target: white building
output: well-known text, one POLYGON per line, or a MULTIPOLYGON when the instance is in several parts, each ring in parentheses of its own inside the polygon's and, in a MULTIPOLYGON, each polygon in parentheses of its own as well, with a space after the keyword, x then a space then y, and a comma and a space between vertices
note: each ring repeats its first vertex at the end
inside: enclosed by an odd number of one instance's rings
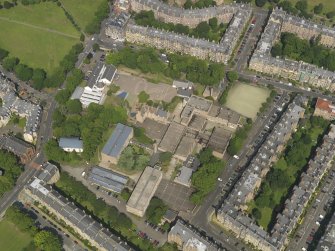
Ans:
POLYGON ((60 138, 59 141, 59 147, 63 149, 64 151, 69 152, 74 152, 72 151, 79 152, 83 152, 83 141, 78 138, 72 137, 70 138, 60 138))
POLYGON ((80 96, 79 100, 85 108, 91 103, 101 104, 105 101, 107 89, 106 87, 111 84, 115 76, 117 69, 112 65, 107 65, 101 62, 98 62, 89 79, 88 84, 83 90, 78 87, 74 92, 75 95, 72 95, 72 99, 78 98, 78 93, 80 96))

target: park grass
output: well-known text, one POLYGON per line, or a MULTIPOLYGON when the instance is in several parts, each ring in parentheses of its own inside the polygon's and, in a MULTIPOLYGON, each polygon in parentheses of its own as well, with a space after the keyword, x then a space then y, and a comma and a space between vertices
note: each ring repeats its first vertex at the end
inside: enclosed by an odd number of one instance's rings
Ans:
POLYGON ((66 17, 63 10, 54 3, 52 2, 43 2, 45 3, 36 4, 25 6, 21 4, 7 10, 3 9, 0 12, 0 18, 8 18, 11 20, 49 29, 64 33, 79 38, 80 34, 66 17))
POLYGON ((75 21, 79 26, 81 29, 85 29, 88 24, 90 24, 95 17, 95 13, 97 9, 101 4, 102 3, 106 1, 107 0, 62 0, 59 2, 61 2, 63 6, 73 17, 75 21))
POLYGON ((262 105, 270 95, 270 90, 266 88, 254 86, 242 83, 235 83, 231 88, 228 93, 227 100, 225 106, 247 117, 252 119, 256 118, 258 112, 262 105))
POLYGON ((27 233, 22 232, 19 230, 17 228, 14 224, 4 219, 0 223, 0 249, 2 250, 19 251, 23 250, 29 246, 29 245, 33 240, 31 236, 27 233))
POLYGON ((0 12, 0 47, 10 52, 10 56, 18 57, 22 63, 34 68, 43 68, 48 74, 52 74, 66 54, 70 51, 71 47, 79 41, 79 33, 75 30, 73 26, 67 19, 61 8, 50 2, 48 3, 42 3, 30 6, 24 6, 20 4, 8 10, 2 9, 0 12))

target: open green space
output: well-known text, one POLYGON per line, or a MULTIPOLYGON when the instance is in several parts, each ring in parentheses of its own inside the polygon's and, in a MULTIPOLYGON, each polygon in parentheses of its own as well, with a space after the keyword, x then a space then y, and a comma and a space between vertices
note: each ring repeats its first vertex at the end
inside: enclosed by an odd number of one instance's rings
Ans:
POLYGON ((242 83, 235 83, 229 91, 225 105, 232 110, 236 111, 244 116, 252 119, 256 118, 258 112, 264 102, 266 101, 270 94, 270 90, 266 88, 258 87, 242 83))
POLYGON ((65 16, 63 10, 55 4, 50 2, 26 6, 20 4, 10 9, 0 9, 0 48, 4 49, 10 52, 10 56, 19 58, 22 63, 34 68, 43 68, 50 74, 58 67, 60 62, 70 50, 72 46, 79 41, 79 34, 65 16))
POLYGON ((106 2, 106 0, 60 0, 60 1, 64 7, 73 17, 75 21, 79 26, 83 29, 92 22, 95 18, 95 13, 100 5, 104 2, 106 2))
POLYGON ((282 205, 289 195, 292 188, 299 178, 300 175, 306 166, 313 153, 315 148, 328 127, 329 122, 320 117, 313 117, 309 120, 306 120, 302 122, 297 130, 289 141, 283 154, 273 166, 262 183, 256 198, 250 203, 248 211, 257 221, 257 223, 265 229, 269 230, 277 213, 281 211, 282 205))
POLYGON ((5 219, 0 222, 0 242, 1 246, 0 249, 2 250, 19 251, 26 250, 24 249, 31 245, 30 244, 33 240, 32 236, 27 232, 23 232, 18 229, 14 224, 9 221, 5 219))
POLYGON ((10 22, 16 21, 17 22, 22 22, 24 26, 24 24, 37 26, 64 33, 67 35, 71 35, 79 38, 79 33, 66 17, 63 10, 53 2, 42 2, 42 3, 30 5, 26 5, 19 4, 13 8, 7 9, 1 9, 0 14, 0 19, 8 18, 10 22))

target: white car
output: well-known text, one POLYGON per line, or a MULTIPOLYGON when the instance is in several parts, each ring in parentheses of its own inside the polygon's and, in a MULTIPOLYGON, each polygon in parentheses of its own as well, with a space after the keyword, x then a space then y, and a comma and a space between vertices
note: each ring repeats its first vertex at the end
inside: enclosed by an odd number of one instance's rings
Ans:
POLYGON ((236 155, 232 156, 236 159, 239 159, 239 156, 236 155))
POLYGON ((219 176, 218 181, 222 182, 223 181, 219 176))

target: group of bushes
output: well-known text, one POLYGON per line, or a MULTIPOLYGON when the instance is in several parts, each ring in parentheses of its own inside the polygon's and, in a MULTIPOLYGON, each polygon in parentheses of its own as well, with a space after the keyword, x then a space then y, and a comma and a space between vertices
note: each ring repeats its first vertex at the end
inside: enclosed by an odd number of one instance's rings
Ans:
POLYGON ((183 7, 186 9, 189 9, 194 8, 192 9, 199 8, 197 9, 205 8, 218 5, 217 4, 216 1, 212 0, 199 0, 194 2, 191 0, 186 0, 186 1, 183 7))
POLYGON ((103 1, 100 5, 95 13, 95 16, 93 20, 86 26, 85 31, 86 32, 89 34, 99 33, 100 29, 101 22, 106 18, 108 17, 110 11, 109 6, 109 2, 107 1, 103 1))
POLYGON ((195 204, 201 204, 204 199, 207 195, 209 193, 214 189, 217 182, 217 179, 225 166, 225 164, 222 160, 218 159, 212 155, 212 151, 210 148, 206 148, 198 154, 198 158, 201 164, 199 168, 192 176, 191 180, 193 186, 196 190, 191 196, 190 200, 195 204))
POLYGON ((0 169, 3 173, 3 174, 0 178, 0 198, 6 192, 12 189, 14 186, 18 177, 19 177, 23 169, 18 160, 16 156, 13 154, 4 150, 0 150, 0 169))
POLYGON ((111 54, 106 57, 106 62, 117 66, 122 65, 132 69, 138 69, 145 73, 161 73, 174 79, 186 78, 188 80, 195 83, 199 83, 205 85, 216 85, 224 78, 224 66, 221 64, 209 62, 205 60, 201 60, 191 56, 174 54, 168 54, 169 63, 166 66, 160 58, 157 51, 151 48, 144 48, 136 50, 127 47, 119 51, 111 54))
POLYGON ((193 29, 181 24, 165 23, 156 19, 154 15, 153 11, 142 11, 135 14, 134 19, 137 24, 143 26, 148 26, 169 31, 190 36, 194 36, 196 38, 202 38, 211 41, 219 42, 220 41, 227 26, 227 25, 223 23, 219 24, 216 17, 212 18, 207 22, 201 22, 193 29))
POLYGON ((66 74, 70 71, 75 67, 75 63, 77 59, 78 54, 83 50, 82 44, 75 44, 71 49, 69 53, 64 57, 59 66, 52 75, 48 76, 44 69, 38 68, 33 69, 25 64, 21 63, 19 58, 10 56, 8 51, 0 48, 0 62, 5 70, 10 72, 14 72, 18 78, 23 81, 31 81, 34 88, 39 90, 45 87, 56 87, 63 83, 65 79, 66 74))
POLYGON ((34 250, 39 249, 37 250, 52 251, 57 251, 62 250, 62 241, 60 237, 53 232, 45 230, 39 229, 36 225, 35 221, 28 213, 24 211, 17 205, 13 205, 6 210, 5 219, 13 223, 21 232, 25 232, 29 234, 33 237, 33 242, 29 245, 30 250, 34 250))
POLYGON ((248 132, 251 130, 252 126, 252 120, 248 118, 246 122, 242 128, 237 129, 237 132, 236 130, 235 134, 230 141, 227 150, 228 154, 232 156, 237 154, 242 148, 248 136, 248 132))
POLYGON ((302 61, 322 67, 326 68, 331 71, 335 71, 335 51, 324 46, 320 44, 320 37, 313 38, 310 41, 300 38, 294 34, 290 33, 282 33, 280 41, 276 44, 274 46, 271 51, 272 56, 277 57, 275 56, 286 57, 298 61, 302 61))

